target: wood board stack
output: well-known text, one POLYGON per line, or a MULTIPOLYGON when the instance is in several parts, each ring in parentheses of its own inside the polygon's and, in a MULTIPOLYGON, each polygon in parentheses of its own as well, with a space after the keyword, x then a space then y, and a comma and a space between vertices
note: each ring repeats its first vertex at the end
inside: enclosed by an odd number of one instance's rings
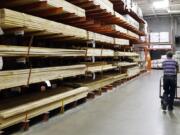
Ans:
POLYGON ((115 74, 117 75, 112 75, 104 76, 102 80, 102 78, 100 79, 94 80, 96 81, 83 82, 82 86, 87 87, 88 87, 88 91, 91 92, 99 89, 104 87, 105 86, 109 85, 115 82, 126 78, 128 76, 125 74, 117 74, 119 75, 115 74))
POLYGON ((50 35, 59 34, 58 37, 63 37, 65 36, 78 38, 87 39, 87 31, 85 30, 60 23, 59 23, 45 19, 38 17, 33 16, 7 9, 0 9, 0 27, 5 30, 13 28, 24 28, 24 31, 27 32, 37 32, 37 33, 33 35, 40 36, 50 35))
POLYGON ((60 79, 68 77, 72 77, 74 76, 81 75, 85 74, 86 70, 86 65, 81 64, 81 65, 63 66, 55 67, 41 68, 37 68, 18 70, 0 71, 0 90, 14 87, 26 85, 35 83, 42 82, 48 80, 60 79))
POLYGON ((100 6, 101 9, 105 10, 110 13, 113 14, 114 12, 113 8, 113 4, 108 0, 92 0, 94 1, 88 0, 84 0, 84 2, 88 2, 89 1, 93 2, 94 5, 99 6, 100 6))
POLYGON ((129 68, 127 69, 127 73, 128 77, 132 77, 138 75, 140 72, 140 67, 139 66, 135 66, 137 67, 129 68))
POLYGON ((122 56, 126 57, 138 57, 140 55, 134 52, 123 52, 117 51, 116 53, 115 51, 115 56, 117 56, 124 57, 122 56))
POLYGON ((123 33, 127 34, 127 29, 124 28, 120 26, 116 25, 111 25, 112 28, 117 31, 123 33))
POLYGON ((110 44, 114 44, 114 38, 100 34, 88 31, 88 39, 90 40, 94 40, 98 42, 109 43, 110 44))
POLYGON ((138 64, 134 62, 117 62, 113 64, 119 67, 123 67, 134 66, 138 64))
POLYGON ((105 49, 91 48, 87 48, 86 51, 86 56, 94 56, 101 57, 99 56, 104 57, 113 57, 114 55, 114 50, 109 49, 105 49))
POLYGON ((105 71, 110 70, 117 68, 117 66, 112 65, 114 64, 109 64, 106 62, 98 62, 94 63, 84 63, 82 64, 86 64, 87 68, 88 69, 85 71, 90 72, 92 73, 105 71))
POLYGON ((114 13, 115 17, 120 19, 121 20, 125 22, 127 22, 126 18, 122 15, 115 11, 114 13))
POLYGON ((117 38, 114 38, 114 44, 119 45, 130 45, 130 44, 129 40, 117 38))
POLYGON ((6 100, 3 104, 1 101, 0 114, 0 129, 2 129, 10 126, 27 120, 40 115, 47 112, 61 107, 65 105, 78 100, 86 97, 87 95, 88 88, 86 87, 80 87, 75 89, 65 88, 62 87, 62 88, 48 92, 29 95, 25 96, 21 98, 16 98, 13 103, 6 100))
POLYGON ((21 46, 5 45, 0 45, 0 56, 6 56, 10 57, 21 56, 27 56, 27 55, 31 57, 67 57, 74 56, 72 57, 79 56, 85 56, 86 52, 85 50, 66 49, 52 48, 35 47, 31 47, 29 50, 29 55, 28 52, 28 47, 26 46, 21 46))
POLYGON ((139 29, 139 22, 138 22, 133 18, 129 15, 127 14, 128 15, 124 15, 124 17, 128 23, 135 27, 135 28, 139 29))
POLYGON ((10 8, 22 7, 24 6, 26 7, 28 5, 32 5, 34 4, 34 8, 30 9, 28 9, 28 12, 36 11, 36 12, 44 10, 44 11, 50 9, 57 8, 55 9, 62 8, 62 11, 58 14, 70 13, 74 13, 72 14, 79 16, 79 17, 83 17, 87 16, 85 14, 85 10, 78 7, 70 3, 65 0, 42 0, 44 1, 40 0, 20 0, 16 1, 18 0, 13 1, 11 0, 12 1, 3 2, 1 6, 3 7, 10 8), (41 8, 35 6, 36 5, 40 4, 38 5, 43 5, 45 6, 40 6, 41 8), (44 3, 46 4, 43 4, 44 3))
POLYGON ((135 37, 138 39, 139 39, 139 35, 135 33, 128 30, 128 32, 127 30, 128 35, 135 37))

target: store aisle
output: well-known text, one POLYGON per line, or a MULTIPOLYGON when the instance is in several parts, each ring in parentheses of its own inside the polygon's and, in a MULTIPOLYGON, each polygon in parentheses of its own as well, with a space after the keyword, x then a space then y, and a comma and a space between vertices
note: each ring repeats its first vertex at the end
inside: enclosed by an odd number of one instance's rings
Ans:
POLYGON ((119 87, 115 90, 97 98, 67 112, 63 115, 58 116, 51 118, 48 122, 44 123, 40 123, 35 125, 28 131, 21 134, 28 135, 180 135, 180 106, 176 106, 173 113, 162 113, 160 106, 160 101, 158 97, 159 83, 159 79, 162 74, 162 71, 152 71, 151 73, 144 75, 133 80, 119 87))

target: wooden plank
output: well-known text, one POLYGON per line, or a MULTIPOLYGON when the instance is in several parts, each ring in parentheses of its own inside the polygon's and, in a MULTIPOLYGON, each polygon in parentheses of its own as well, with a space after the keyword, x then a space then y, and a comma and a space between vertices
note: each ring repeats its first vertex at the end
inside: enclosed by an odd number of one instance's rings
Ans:
POLYGON ((129 40, 117 38, 114 38, 114 44, 119 45, 130 45, 130 44, 129 40))
POLYGON ((123 52, 117 51, 119 52, 115 52, 115 56, 117 56, 124 57, 122 56, 131 57, 138 57, 140 55, 134 52, 123 52))
POLYGON ((56 15, 58 15, 66 13, 73 13, 78 16, 81 17, 85 17, 85 10, 68 2, 65 0, 43 0, 45 1, 39 0, 14 0, 9 1, 3 0, 3 1, 0 7, 3 8, 10 8, 8 7, 15 9, 27 12, 29 12, 36 11, 32 13, 35 13, 42 10, 48 10, 58 8, 62 8, 62 12, 60 12, 56 15))
POLYGON ((114 44, 114 38, 110 37, 100 34, 88 31, 88 38, 89 40, 93 40, 106 43, 113 44, 114 44))
POLYGON ((113 57, 114 55, 114 50, 109 49, 105 49, 91 48, 86 48, 87 52, 86 51, 86 56, 94 56, 101 57, 99 56, 108 57, 113 57))
POLYGON ((94 81, 89 81, 88 83, 88 81, 83 83, 82 86, 88 87, 90 89, 87 91, 91 92, 95 90, 97 90, 103 87, 113 83, 114 82, 121 80, 125 78, 126 78, 127 75, 125 74, 115 74, 117 75, 112 75, 104 76, 102 80, 102 78, 100 79, 98 79, 94 81))
POLYGON ((7 9, 0 9, 0 27, 3 29, 17 28, 17 27, 21 28, 25 28, 24 32, 30 32, 45 31, 43 32, 35 35, 43 36, 53 34, 62 34, 65 36, 74 36, 74 37, 87 39, 87 34, 86 30, 81 29, 60 23, 54 22, 55 21, 50 21, 46 19, 44 19, 37 17, 25 14, 11 10, 7 9))
MULTIPOLYGON (((85 50, 66 49, 52 48, 35 47, 31 47, 29 53, 29 55, 28 56, 33 57, 60 57, 81 56, 85 56, 86 52, 85 50)), ((26 46, 21 46, 5 45, 0 45, 0 56, 14 57, 15 56, 27 56, 27 55, 28 53, 28 47, 26 46)))
POLYGON ((114 64, 109 64, 105 62, 98 62, 94 63, 84 63, 82 64, 86 64, 87 68, 88 69, 85 71, 90 72, 92 73, 105 71, 110 70, 117 68, 117 66, 112 65, 114 64))
POLYGON ((62 78, 75 76, 85 74, 86 68, 86 66, 81 64, 81 65, 63 66, 57 67, 39 68, 33 68, 31 71, 30 79, 29 76, 30 69, 17 70, 1 71, 0 72, 0 90, 5 89, 20 86, 27 85, 29 82, 29 84, 46 81, 47 80, 62 79, 62 78), (28 83, 28 79, 29 77, 29 81, 28 83))
POLYGON ((113 64, 119 67, 123 67, 134 66, 138 64, 139 63, 133 62, 127 62, 123 61, 125 62, 117 62, 113 64))
MULTIPOLYGON (((0 129, 16 124, 25 120, 25 118, 26 116, 28 120, 29 119, 44 113, 57 108, 61 107, 64 104, 65 105, 74 101, 76 101, 79 99, 84 98, 87 96, 87 92, 88 88, 86 87, 81 87, 73 90, 69 90, 65 92, 54 95, 44 98, 38 99, 38 100, 23 104, 23 101, 21 106, 13 106, 15 107, 4 110, 1 110, 0 113, 0 129), (63 104, 61 103, 63 102, 63 104)), ((32 94, 31 96, 33 96, 32 94)), ((34 96, 36 96, 35 94, 34 96)))

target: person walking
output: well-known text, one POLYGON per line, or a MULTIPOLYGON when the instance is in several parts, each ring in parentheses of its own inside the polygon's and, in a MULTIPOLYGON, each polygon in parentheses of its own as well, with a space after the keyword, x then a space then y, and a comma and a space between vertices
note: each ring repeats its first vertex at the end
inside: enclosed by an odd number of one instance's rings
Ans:
POLYGON ((178 64, 173 58, 173 52, 169 51, 168 53, 167 51, 167 58, 163 63, 163 69, 164 73, 163 80, 163 87, 164 91, 161 103, 163 111, 164 110, 166 110, 168 106, 168 109, 170 111, 174 110, 173 109, 173 106, 174 102, 175 94, 177 83, 177 73, 179 70, 178 64))

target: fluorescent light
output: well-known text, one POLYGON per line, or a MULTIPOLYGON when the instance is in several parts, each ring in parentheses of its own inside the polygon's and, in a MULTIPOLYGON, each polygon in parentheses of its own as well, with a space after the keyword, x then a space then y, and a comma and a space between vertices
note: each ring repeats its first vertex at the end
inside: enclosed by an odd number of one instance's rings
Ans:
POLYGON ((169 6, 169 0, 160 0, 162 1, 157 1, 153 2, 153 7, 156 9, 167 9, 169 6))

